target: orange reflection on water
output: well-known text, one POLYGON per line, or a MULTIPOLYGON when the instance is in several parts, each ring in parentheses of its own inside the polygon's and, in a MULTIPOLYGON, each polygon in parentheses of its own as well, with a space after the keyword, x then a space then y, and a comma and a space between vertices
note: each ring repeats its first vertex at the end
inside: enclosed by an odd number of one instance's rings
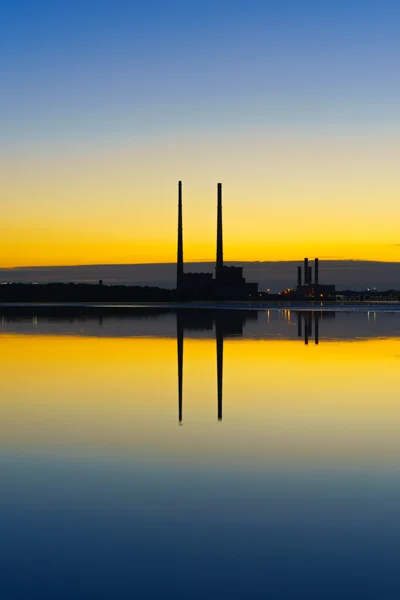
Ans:
POLYGON ((223 422, 217 423, 216 340, 184 340, 183 427, 177 427, 177 346, 174 338, 105 338, 4 335, 0 338, 0 357, 3 368, 2 386, 3 392, 0 403, 0 435, 2 447, 22 451, 49 451, 89 453, 100 455, 124 454, 129 458, 179 460, 197 464, 226 461, 230 466, 245 465, 249 468, 269 463, 291 463, 303 460, 326 463, 338 461, 396 461, 400 454, 400 403, 398 399, 400 339, 331 342, 324 340, 319 346, 305 345, 299 340, 252 340, 226 339, 224 343, 223 422))

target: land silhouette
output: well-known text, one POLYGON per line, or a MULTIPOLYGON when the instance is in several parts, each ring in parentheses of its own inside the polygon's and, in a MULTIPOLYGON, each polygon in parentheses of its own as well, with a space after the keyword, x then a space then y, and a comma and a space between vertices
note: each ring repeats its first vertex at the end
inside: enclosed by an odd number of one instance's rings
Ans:
MULTIPOLYGON (((109 286, 119 285, 147 287, 158 287, 172 290, 176 285, 176 262, 171 263, 125 264, 53 266, 6 268, 0 269, 0 282, 29 283, 59 283, 64 282, 96 284, 101 279, 109 286)), ((347 289, 362 290, 375 287, 382 290, 400 287, 400 263, 356 260, 336 260, 320 257, 320 281, 332 282, 339 289, 347 289)), ((302 261, 302 256, 296 261, 243 261, 239 262, 225 261, 228 266, 242 265, 246 279, 259 282, 259 289, 276 293, 285 287, 296 285, 296 268, 302 261)), ((186 262, 187 269, 193 272, 213 271, 214 262, 197 261, 199 262, 186 262)))

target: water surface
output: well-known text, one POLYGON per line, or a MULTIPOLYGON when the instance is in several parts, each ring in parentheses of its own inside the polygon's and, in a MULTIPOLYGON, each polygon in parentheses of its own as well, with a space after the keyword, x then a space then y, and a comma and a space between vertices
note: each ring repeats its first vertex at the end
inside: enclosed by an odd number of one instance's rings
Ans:
POLYGON ((400 313, 390 312, 328 312, 137 309, 128 314, 104 314, 3 316, 0 327, 2 386, 0 410, 1 477, 0 522, 2 531, 0 597, 5 599, 104 598, 176 599, 253 598, 370 598, 375 600, 398 599, 400 592, 398 568, 400 485, 400 313))

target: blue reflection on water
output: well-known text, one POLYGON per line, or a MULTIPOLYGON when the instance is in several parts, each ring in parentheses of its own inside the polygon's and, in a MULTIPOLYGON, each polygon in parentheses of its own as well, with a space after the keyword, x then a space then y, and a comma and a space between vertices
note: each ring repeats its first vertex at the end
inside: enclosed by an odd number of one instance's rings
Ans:
POLYGON ((183 598, 352 598, 395 599, 400 591, 398 568, 400 485, 400 472, 368 471, 355 473, 343 471, 239 472, 232 469, 225 473, 211 469, 189 469, 125 462, 70 460, 39 460, 9 457, 2 460, 1 532, 1 598, 183 598))

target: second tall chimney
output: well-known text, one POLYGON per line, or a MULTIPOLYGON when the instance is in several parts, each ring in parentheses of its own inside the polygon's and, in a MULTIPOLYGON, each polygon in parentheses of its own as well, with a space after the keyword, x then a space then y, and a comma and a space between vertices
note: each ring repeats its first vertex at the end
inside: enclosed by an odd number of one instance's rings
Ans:
POLYGON ((217 191, 217 244, 216 267, 217 271, 222 270, 223 266, 223 240, 222 217, 222 184, 218 182, 217 191))
POLYGON ((183 256, 183 230, 182 207, 182 181, 178 181, 178 230, 177 253, 177 289, 182 282, 184 269, 183 256))
POLYGON ((314 270, 315 284, 318 285, 319 283, 319 259, 315 257, 314 270))

